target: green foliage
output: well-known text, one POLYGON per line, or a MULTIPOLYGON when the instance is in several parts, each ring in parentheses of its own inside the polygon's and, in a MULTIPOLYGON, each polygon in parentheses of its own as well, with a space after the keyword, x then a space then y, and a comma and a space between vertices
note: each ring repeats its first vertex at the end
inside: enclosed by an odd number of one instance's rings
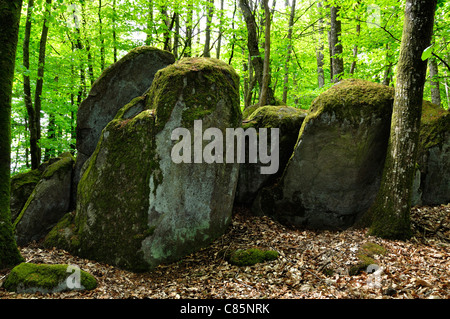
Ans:
MULTIPOLYGON (((52 157, 68 151, 74 151, 77 110, 81 102, 87 95, 93 83, 104 69, 137 46, 148 45, 163 49, 165 41, 178 60, 185 55, 202 56, 205 38, 206 10, 210 0, 132 0, 128 1, 110 0, 100 0, 84 1, 69 1, 59 0, 53 2, 48 19, 49 30, 42 97, 41 129, 42 135, 40 142, 43 156, 52 157), (188 29, 192 29, 192 38, 189 37, 188 29)), ((307 110, 315 98, 332 86, 330 79, 330 58, 327 33, 329 29, 329 10, 326 5, 339 5, 342 30, 340 41, 343 47, 344 78, 358 78, 380 83, 388 77, 391 85, 395 85, 395 75, 402 32, 404 3, 393 0, 374 0, 370 2, 343 0, 324 0, 322 8, 317 8, 317 2, 297 1, 291 42, 288 38, 290 7, 285 5, 286 1, 277 1, 273 9, 271 33, 271 83, 277 99, 281 100, 286 72, 288 93, 286 105, 307 110), (326 86, 318 88, 317 56, 319 43, 323 44, 323 67, 326 86), (350 68, 355 61, 357 70, 351 75, 350 68), (292 45, 292 53, 287 61, 288 46, 292 45)), ((251 80, 255 75, 250 72, 247 42, 248 32, 237 0, 224 0, 224 10, 220 11, 220 0, 215 0, 211 25, 211 56, 215 57, 219 34, 221 34, 220 59, 233 67, 239 75, 241 106, 244 107, 244 92, 251 89, 252 97, 250 105, 258 103, 259 88, 257 84, 250 88, 251 80)), ((21 19, 16 65, 12 115, 12 174, 22 171, 29 167, 29 141, 28 122, 23 95, 23 75, 30 76, 33 97, 37 78, 38 54, 31 54, 29 70, 23 66, 22 48, 27 5, 28 1, 24 1, 21 19)), ((429 58, 432 51, 448 63, 450 54, 448 42, 450 38, 450 0, 440 0, 436 14, 433 47, 424 51, 424 58, 429 58)), ((43 21, 45 17, 45 1, 36 0, 33 7, 30 52, 38 52, 43 21)), ((264 13, 259 1, 249 0, 254 10, 259 42, 260 53, 264 57, 264 13)), ((450 70, 439 60, 439 82, 449 84, 450 70)), ((449 99, 446 94, 446 85, 440 85, 442 106, 448 108, 449 99)), ((430 100, 430 82, 426 81, 424 99, 430 100)))

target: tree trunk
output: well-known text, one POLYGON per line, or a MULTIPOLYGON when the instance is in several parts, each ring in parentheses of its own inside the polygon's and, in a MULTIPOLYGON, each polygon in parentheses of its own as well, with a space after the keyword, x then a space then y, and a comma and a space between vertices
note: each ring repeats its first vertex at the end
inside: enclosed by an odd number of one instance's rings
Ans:
POLYGON ((207 3, 207 9, 206 7, 207 15, 207 19, 205 31, 205 43, 203 52, 203 56, 206 57, 210 57, 210 49, 211 27, 213 12, 214 0, 209 0, 207 3))
MULTIPOLYGON (((350 69, 350 74, 352 75, 355 73, 357 62, 356 63, 358 52, 358 46, 359 45, 355 44, 353 50, 353 60, 350 69)), ((358 37, 359 37, 361 28, 359 21, 356 27, 356 32, 358 37)))
POLYGON ((117 15, 116 6, 116 0, 113 0, 113 5, 112 24, 112 28, 113 28, 112 32, 113 40, 113 61, 114 63, 118 61, 118 53, 117 42, 116 27, 117 29, 116 20, 116 13, 117 15))
POLYGON ((105 59, 105 47, 103 34, 102 15, 101 13, 102 9, 102 2, 103 1, 99 0, 98 9, 98 16, 99 28, 100 48, 100 55, 101 73, 105 68, 106 64, 105 59))
POLYGON ((390 50, 389 44, 386 44, 386 58, 387 64, 386 66, 382 84, 388 86, 392 80, 392 66, 390 50))
POLYGON ((440 85, 438 77, 438 66, 437 62, 434 58, 430 58, 429 61, 430 82, 431 86, 431 97, 432 103, 437 104, 435 105, 441 106, 440 85))
POLYGON ((262 106, 271 104, 269 98, 268 93, 270 78, 270 36, 271 18, 271 14, 268 3, 268 0, 263 1, 265 16, 265 43, 263 71, 262 89, 260 94, 259 105, 262 106))
POLYGON ((41 109, 42 97, 44 78, 45 64, 46 48, 48 36, 49 24, 48 19, 50 15, 50 12, 52 0, 46 0, 45 18, 44 18, 40 41, 39 50, 37 77, 35 93, 34 102, 35 121, 37 140, 37 151, 38 165, 40 164, 41 156, 41 149, 39 143, 41 136, 41 130, 40 117, 41 109))
POLYGON ((287 38, 288 42, 287 54, 285 63, 284 68, 284 76, 283 95, 282 99, 284 104, 288 103, 287 102, 288 85, 289 77, 289 65, 291 57, 292 45, 291 40, 292 42, 292 32, 294 21, 295 16, 295 12, 296 0, 292 0, 291 11, 289 21, 289 26, 287 38))
POLYGON ((11 161, 10 157, 11 149, 11 107, 15 60, 17 47, 22 0, 0 0, 0 151, 0 256, 0 269, 14 266, 23 261, 14 239, 10 209, 10 169, 11 161))
POLYGON ((407 0, 405 8, 405 17, 398 66, 390 136, 382 179, 377 197, 369 212, 370 225, 369 234, 385 238, 398 239, 407 239, 411 236, 410 225, 411 192, 415 170, 417 147, 422 109, 424 84, 426 76, 427 62, 420 59, 424 49, 430 45, 433 28, 436 0, 407 0))
POLYGON ((217 41, 216 54, 216 58, 219 59, 220 59, 220 54, 222 37, 223 29, 223 16, 224 4, 224 0, 221 0, 220 3, 219 23, 220 23, 219 29, 219 33, 217 41))
POLYGON ((176 60, 177 59, 178 59, 179 40, 180 21, 178 12, 177 14, 176 12, 175 21, 175 27, 173 43, 173 54, 176 60))
POLYGON ((187 4, 187 11, 186 32, 186 37, 184 53, 184 57, 191 57, 192 55, 192 48, 193 28, 193 5, 191 0, 189 0, 187 4))
MULTIPOLYGON (((255 76, 258 82, 261 93, 263 82, 263 74, 264 62, 261 56, 259 49, 259 45, 257 35, 257 27, 255 18, 251 10, 249 5, 248 0, 239 0, 239 5, 243 14, 247 29, 248 34, 247 45, 251 59, 253 68, 255 72, 255 76)), ((273 91, 269 85, 267 92, 267 100, 269 104, 274 104, 274 98, 273 91)))
POLYGON ((340 7, 330 7, 330 26, 331 24, 330 33, 330 49, 332 50, 330 54, 332 61, 332 75, 333 73, 332 79, 334 83, 339 82, 342 76, 344 71, 343 58, 338 56, 342 54, 342 46, 340 42, 341 30, 341 21, 338 19, 340 7))
POLYGON ((147 18, 146 37, 145 43, 148 47, 149 46, 153 45, 153 23, 154 25, 153 18, 153 0, 148 0, 148 13, 147 18))
MULTIPOLYGON (((324 87, 325 82, 324 69, 323 71, 324 61, 324 56, 323 52, 324 48, 323 39, 323 20, 321 17, 318 21, 318 34, 319 32, 318 45, 316 55, 317 66, 318 86, 320 88, 324 87)), ((320 16, 322 13, 322 6, 323 8, 322 2, 318 2, 317 6, 319 14, 320 16)))
POLYGON ((23 76, 24 97, 24 101, 26 108, 29 120, 30 143, 31 165, 31 169, 37 169, 40 163, 38 147, 38 132, 36 124, 36 115, 32 99, 30 76, 30 40, 32 25, 32 10, 34 6, 34 0, 29 0, 26 18, 24 37, 23 46, 23 64, 27 71, 23 76))

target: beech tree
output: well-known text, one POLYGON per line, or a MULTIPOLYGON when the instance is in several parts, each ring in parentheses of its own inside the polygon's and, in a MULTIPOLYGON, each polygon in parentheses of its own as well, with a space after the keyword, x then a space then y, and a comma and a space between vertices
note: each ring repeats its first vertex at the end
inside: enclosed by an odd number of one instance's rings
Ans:
POLYGON ((20 16, 22 3, 22 0, 0 0, 0 269, 13 266, 23 261, 13 236, 10 209, 10 165, 11 161, 10 157, 11 147, 11 103, 15 61, 18 38, 20 16))
POLYGON ((374 204, 369 211, 371 222, 369 233, 380 237, 396 239, 407 239, 411 235, 410 224, 410 216, 412 185, 415 169, 417 148, 422 110, 424 86, 426 76, 427 62, 422 59, 422 55, 425 49, 430 46, 433 30, 434 17, 437 0, 407 0, 405 8, 405 16, 399 61, 397 67, 397 77, 389 142, 381 184, 374 204))

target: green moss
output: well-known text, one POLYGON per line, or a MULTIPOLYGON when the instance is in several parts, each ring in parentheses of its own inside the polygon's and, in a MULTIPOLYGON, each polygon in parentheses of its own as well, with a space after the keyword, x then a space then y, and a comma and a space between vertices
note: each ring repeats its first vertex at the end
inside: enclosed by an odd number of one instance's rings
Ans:
MULTIPOLYGON (((73 169, 74 159, 72 155, 68 156, 69 155, 64 155, 64 156, 52 159, 51 160, 52 164, 48 165, 44 172, 42 174, 41 179, 48 179, 52 178, 55 174, 64 174, 68 171, 73 169)), ((13 228, 15 228, 20 221, 23 215, 34 198, 35 196, 36 190, 33 191, 26 202, 21 211, 13 223, 13 228)))
MULTIPOLYGON (((183 121, 182 126, 187 127, 192 126, 194 120, 201 118, 215 110, 211 108, 211 105, 217 105, 219 101, 216 99, 221 95, 213 93, 216 91, 221 92, 230 92, 230 98, 233 99, 233 105, 239 106, 239 77, 233 68, 224 62, 213 58, 185 58, 178 61, 178 62, 158 71, 150 89, 146 108, 156 110, 156 125, 160 130, 168 120, 175 105, 179 98, 182 97, 187 109, 182 114, 183 121), (214 83, 214 87, 211 87, 211 83, 214 83)), ((237 107, 232 110, 235 114, 232 118, 241 118, 241 109, 237 107)))
POLYGON ((250 266, 255 264, 274 260, 278 258, 278 252, 271 250, 263 250, 256 248, 251 248, 244 250, 238 250, 231 252, 228 256, 228 260, 231 264, 239 266, 250 266))
POLYGON ((24 185, 33 184, 35 185, 40 180, 42 173, 39 169, 34 169, 36 170, 31 170, 26 172, 20 173, 16 175, 11 178, 11 192, 12 192, 24 186, 24 185))
MULTIPOLYGON (((32 289, 36 289, 38 291, 51 291, 58 287, 62 282, 63 284, 72 273, 67 271, 69 265, 30 264, 32 263, 22 263, 11 270, 3 285, 8 291, 12 291, 32 289)), ((97 282, 95 278, 87 272, 80 270, 80 284, 87 290, 91 290, 96 288, 97 282)))
POLYGON ((387 250, 382 246, 375 243, 369 242, 368 242, 361 246, 360 254, 363 255, 367 256, 372 257, 375 255, 385 255, 387 252, 387 250))
POLYGON ((374 115, 380 117, 391 116, 394 97, 394 89, 380 84, 368 81, 356 79, 346 79, 335 85, 317 97, 312 103, 310 110, 310 115, 318 115, 324 113, 334 114, 336 118, 352 122, 359 124, 361 120, 361 116, 370 117, 374 115), (370 112, 364 112, 365 108, 370 108, 370 112), (353 107, 344 107, 350 105, 353 107))
POLYGON ((148 229, 148 210, 149 178, 153 168, 158 170, 158 163, 155 159, 153 140, 149 137, 154 136, 155 118, 153 110, 145 110, 130 119, 117 118, 109 123, 103 131, 98 144, 78 185, 77 196, 77 212, 74 218, 75 229, 72 244, 79 255, 110 263, 126 269, 137 271, 147 271, 147 266, 143 260, 140 252, 142 240, 153 233, 154 229, 148 229), (114 174, 103 174, 104 169, 114 174), (113 227, 105 227, 105 224, 116 225, 113 227), (124 258, 115 258, 120 255, 124 258), (74 239, 77 246, 73 244, 74 239), (95 219, 90 218, 95 215, 95 219))
POLYGON ((75 216, 75 212, 70 212, 63 216, 56 226, 49 232, 45 238, 43 243, 44 247, 49 248, 57 247, 69 251, 76 251, 80 244, 79 239, 76 233, 76 227, 74 222, 75 216))
POLYGON ((388 252, 384 247, 372 242, 367 242, 361 246, 357 254, 359 261, 357 264, 352 266, 349 271, 349 275, 357 275, 363 271, 366 271, 368 266, 378 263, 374 258, 378 255, 384 255, 388 252))
POLYGON ((450 131, 450 112, 442 108, 427 101, 424 101, 422 109, 421 126, 420 134, 419 138, 418 157, 419 158, 429 149, 435 146, 441 146, 444 141, 446 136, 450 131))
POLYGON ((144 95, 135 98, 123 107, 117 112, 115 118, 113 119, 119 120, 123 119, 121 120, 127 119, 129 118, 128 114, 133 112, 133 109, 139 108, 139 104, 145 104, 147 97, 148 96, 144 95))
POLYGON ((249 127, 260 128, 279 128, 283 131, 291 131, 294 129, 299 129, 303 120, 307 114, 302 110, 287 106, 264 106, 258 108, 249 116, 243 122, 243 127, 245 128, 249 127))
POLYGON ((242 111, 243 119, 246 119, 254 112, 260 107, 259 104, 254 104, 256 105, 249 106, 242 111))
POLYGON ((72 155, 68 156, 65 156, 56 158, 59 159, 52 164, 47 167, 42 176, 42 178, 47 179, 51 178, 56 172, 65 172, 72 169, 73 167, 74 161, 75 161, 72 155))

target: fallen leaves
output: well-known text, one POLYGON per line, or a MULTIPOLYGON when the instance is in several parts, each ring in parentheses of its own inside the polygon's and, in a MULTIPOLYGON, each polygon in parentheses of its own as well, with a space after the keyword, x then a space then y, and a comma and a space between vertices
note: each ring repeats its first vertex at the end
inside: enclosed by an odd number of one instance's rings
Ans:
MULTIPOLYGON (((411 214, 414 237, 408 242, 384 240, 369 236, 365 230, 347 230, 342 232, 297 230, 288 228, 269 218, 252 216, 242 209, 237 208, 228 232, 206 248, 173 264, 160 266, 148 273, 133 273, 105 264, 80 258, 58 249, 43 249, 38 243, 21 248, 21 253, 29 263, 59 263, 74 264, 94 275, 98 282, 98 287, 91 291, 79 292, 75 291, 51 294, 23 294, 9 293, 0 287, 0 298, 115 299, 132 299, 155 298, 161 299, 244 298, 296 299, 391 298, 450 298, 450 219, 450 204, 436 207, 415 207, 411 214), (235 267, 226 261, 226 252, 257 247, 278 252, 279 257, 275 260, 250 266, 235 267), (349 269, 360 261, 358 254, 369 246, 383 248, 382 252, 372 252, 376 263, 373 274, 364 271, 354 276, 349 276, 349 269)), ((5 270, 0 276, 0 284, 8 274, 5 270)))

